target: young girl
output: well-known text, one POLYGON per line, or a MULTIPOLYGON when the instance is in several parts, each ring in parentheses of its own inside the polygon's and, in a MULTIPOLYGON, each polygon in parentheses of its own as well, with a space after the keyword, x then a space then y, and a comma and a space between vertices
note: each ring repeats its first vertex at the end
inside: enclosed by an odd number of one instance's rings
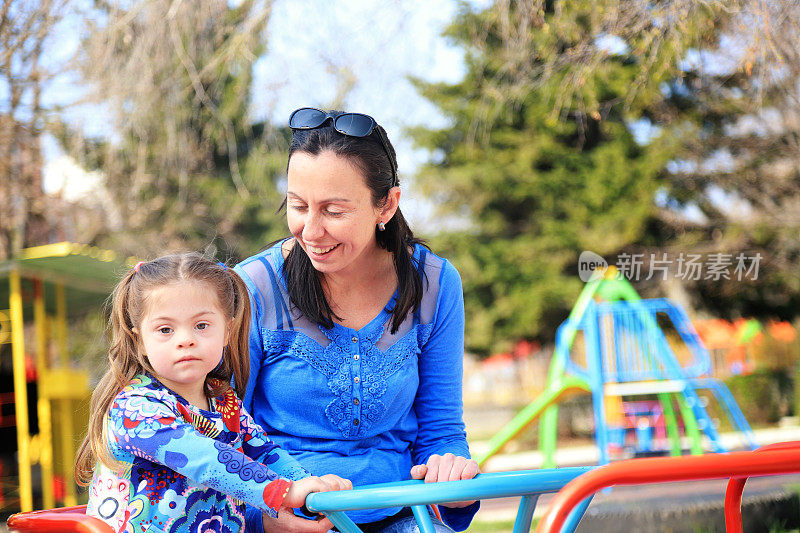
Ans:
POLYGON ((194 252, 139 263, 120 282, 113 293, 110 323, 112 342, 108 357, 110 366, 92 396, 88 433, 78 453, 76 479, 84 485, 91 481, 87 513, 108 523, 116 532, 243 532, 246 503, 273 518, 281 507, 302 507, 309 492, 351 488, 350 482, 336 476, 310 477, 291 457, 271 442, 241 405, 236 393, 243 394, 248 378, 248 339, 250 306, 245 285, 234 272, 194 252), (272 469, 287 473, 298 482, 280 478, 272 469))

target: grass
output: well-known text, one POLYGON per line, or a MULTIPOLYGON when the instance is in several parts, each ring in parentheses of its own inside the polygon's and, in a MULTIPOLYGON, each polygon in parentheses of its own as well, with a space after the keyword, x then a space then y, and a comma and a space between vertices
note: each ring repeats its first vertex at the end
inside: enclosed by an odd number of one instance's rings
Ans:
POLYGON ((514 525, 514 520, 492 521, 482 521, 476 518, 467 530, 467 533, 512 533, 514 525))

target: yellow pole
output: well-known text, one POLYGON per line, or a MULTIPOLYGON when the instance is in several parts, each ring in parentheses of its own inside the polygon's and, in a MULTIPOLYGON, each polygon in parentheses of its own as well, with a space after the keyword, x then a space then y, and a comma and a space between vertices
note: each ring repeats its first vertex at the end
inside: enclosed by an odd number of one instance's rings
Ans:
MULTIPOLYGON (((74 479, 74 415, 71 409, 71 400, 62 398, 59 402, 61 437, 61 455, 63 462, 62 474, 64 478, 65 491, 64 496, 64 506, 77 506, 77 494, 74 479)), ((56 308, 56 335, 60 364, 65 368, 69 368, 69 359, 67 339, 66 301, 64 284, 55 284, 56 308)))
POLYGON ((56 317, 56 329, 55 334, 59 357, 60 364, 66 367, 69 363, 67 337, 66 302, 65 288, 63 284, 57 283, 55 287, 56 317))
POLYGON ((28 431, 27 394, 27 387, 25 371, 25 356, 23 322, 23 313, 20 275, 18 269, 12 269, 9 274, 10 290, 10 305, 12 340, 13 375, 15 398, 15 409, 17 432, 19 472, 19 490, 21 511, 26 512, 33 510, 32 500, 31 471, 29 452, 30 435, 28 431))
POLYGON ((51 404, 43 385, 48 371, 47 356, 47 320, 44 299, 44 289, 43 282, 39 279, 34 279, 34 319, 36 343, 36 362, 37 374, 39 382, 37 403, 40 451, 39 462, 41 467, 43 506, 46 510, 55 506, 53 491, 53 458, 52 435, 51 404))

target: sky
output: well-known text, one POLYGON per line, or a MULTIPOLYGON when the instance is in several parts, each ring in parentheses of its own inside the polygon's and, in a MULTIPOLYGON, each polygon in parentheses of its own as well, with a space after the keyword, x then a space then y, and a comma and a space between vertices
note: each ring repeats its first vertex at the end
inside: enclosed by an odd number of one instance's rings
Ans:
MULTIPOLYGON (((440 35, 458 11, 457 0, 345 0, 334 2, 323 0, 275 0, 266 33, 267 52, 255 63, 251 114, 253 121, 268 120, 278 124, 285 122, 293 109, 308 106, 326 108, 335 100, 342 70, 355 81, 342 106, 345 110, 370 114, 385 128, 397 152, 403 191, 402 206, 411 223, 426 223, 433 216, 431 207, 415 190, 411 179, 416 169, 430 156, 425 150, 415 150, 405 131, 407 127, 417 125, 432 127, 446 126, 447 122, 434 106, 420 96, 409 80, 410 75, 427 81, 455 83, 463 77, 465 71, 463 52, 440 35)), ((85 176, 62 154, 54 140, 45 142, 46 171, 45 186, 48 192, 69 191, 72 196, 84 194, 98 185, 100 175, 85 176)), ((103 108, 80 106, 68 118, 79 125, 90 135, 107 135, 107 121, 103 108)), ((63 61, 77 48, 78 29, 67 23, 59 36, 58 60, 63 61)), ((50 96, 52 102, 74 98, 81 90, 74 87, 54 91, 50 96)), ((469 4, 478 9, 488 4, 488 0, 473 0, 469 4)))

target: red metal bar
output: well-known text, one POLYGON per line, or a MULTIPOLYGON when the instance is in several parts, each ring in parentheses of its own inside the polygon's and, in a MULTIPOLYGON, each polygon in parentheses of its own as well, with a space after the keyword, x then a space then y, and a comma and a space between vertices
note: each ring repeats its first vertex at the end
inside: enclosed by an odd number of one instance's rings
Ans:
POLYGON ((746 482, 748 478, 745 477, 741 478, 731 478, 727 486, 725 497, 725 503, 724 512, 726 529, 727 533, 743 533, 743 528, 741 512, 742 493, 746 482))
POLYGON ((633 459, 605 465, 579 476, 565 486, 556 496, 537 529, 537 533, 554 533, 559 531, 573 508, 585 498, 604 488, 616 485, 636 485, 666 482, 784 474, 800 472, 800 448, 795 447, 778 447, 766 453, 753 451, 678 457, 633 459))
MULTIPOLYGON (((743 533, 743 528, 741 512, 741 508, 742 494, 748 477, 731 478, 726 488, 725 501, 725 509, 724 507, 726 529, 728 533, 743 533)), ((800 441, 788 441, 763 446, 756 450, 760 452, 784 449, 795 449, 800 448, 800 441)))
POLYGON ((86 505, 75 506, 14 514, 8 518, 7 525, 12 532, 26 533, 32 532, 88 533, 114 533, 113 529, 103 521, 85 514, 86 505))

